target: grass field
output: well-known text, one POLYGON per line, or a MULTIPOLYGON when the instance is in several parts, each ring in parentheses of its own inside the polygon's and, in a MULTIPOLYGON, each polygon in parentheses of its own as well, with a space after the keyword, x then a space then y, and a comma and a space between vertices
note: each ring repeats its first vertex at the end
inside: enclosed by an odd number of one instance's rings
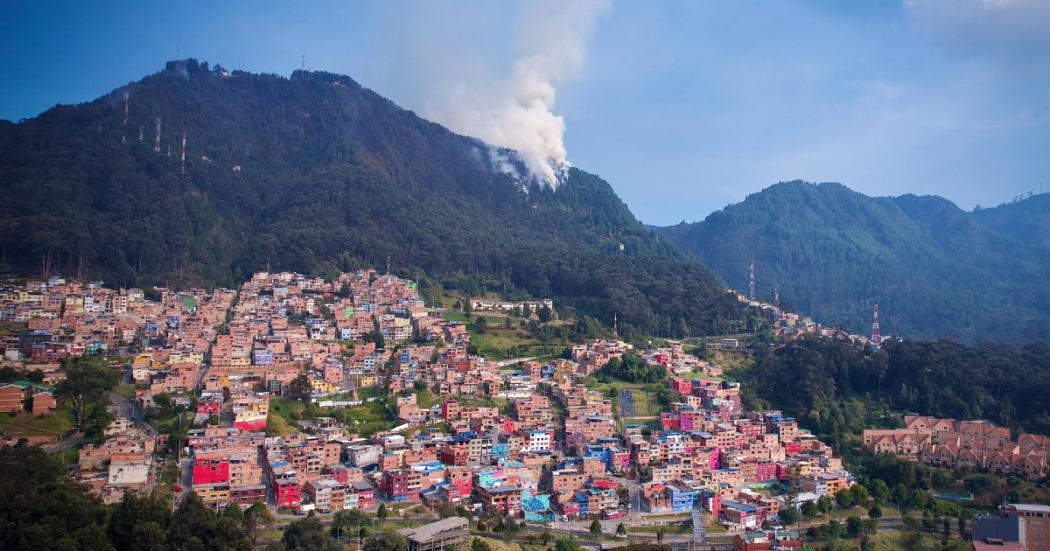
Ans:
MULTIPOLYGON (((347 408, 312 408, 313 413, 319 416, 326 416, 335 418, 341 421, 345 420, 350 430, 366 435, 378 431, 391 429, 398 424, 392 413, 388 410, 384 401, 378 400, 373 402, 367 402, 361 405, 347 408)), ((267 430, 273 434, 285 434, 296 431, 296 421, 309 418, 306 405, 302 403, 281 398, 271 398, 267 422, 267 430)))
POLYGON ((17 434, 28 436, 47 435, 59 435, 72 429, 74 422, 71 412, 64 409, 60 409, 52 414, 38 417, 26 412, 14 414, 4 413, 0 415, 0 433, 17 434))
POLYGON ((463 312, 444 312, 443 317, 448 320, 467 323, 472 345, 477 348, 479 354, 490 359, 505 359, 517 357, 553 357, 561 354, 565 347, 570 346, 570 342, 560 340, 556 341, 542 342, 534 337, 521 327, 519 319, 512 319, 511 328, 506 328, 505 323, 508 317, 491 315, 479 316, 472 315, 468 318, 463 312), (479 317, 484 317, 486 324, 485 333, 480 333, 473 327, 479 317))
MULTIPOLYGON (((971 543, 950 539, 947 546, 942 546, 942 542, 938 539, 922 536, 914 533, 890 531, 892 532, 882 532, 869 536, 872 551, 899 551, 903 549, 911 549, 915 551, 968 551, 972 549, 971 543)), ((860 538, 849 538, 835 541, 825 541, 808 543, 812 548, 820 550, 845 549, 860 549, 860 538)))

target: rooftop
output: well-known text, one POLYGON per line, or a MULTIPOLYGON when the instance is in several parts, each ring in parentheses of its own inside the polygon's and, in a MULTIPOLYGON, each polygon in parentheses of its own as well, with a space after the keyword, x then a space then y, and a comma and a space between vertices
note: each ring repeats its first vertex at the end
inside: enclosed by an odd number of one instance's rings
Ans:
POLYGON ((451 517, 418 527, 410 528, 406 528, 398 531, 399 534, 409 539, 417 542, 424 543, 434 539, 446 532, 456 530, 462 530, 466 532, 468 524, 466 518, 458 517, 451 517))

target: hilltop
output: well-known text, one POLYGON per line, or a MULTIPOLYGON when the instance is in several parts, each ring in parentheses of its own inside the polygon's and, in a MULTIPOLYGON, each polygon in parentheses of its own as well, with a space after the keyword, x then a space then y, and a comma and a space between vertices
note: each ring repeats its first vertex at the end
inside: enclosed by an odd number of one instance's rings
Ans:
POLYGON ((267 268, 324 274, 361 266, 393 267, 394 272, 414 275, 420 270, 446 286, 548 296, 609 323, 617 311, 624 328, 663 335, 708 332, 739 313, 739 306, 724 295, 724 285, 701 263, 641 225, 604 179, 570 168, 556 190, 513 175, 514 153, 453 132, 399 107, 344 75, 296 70, 290 77, 227 70, 191 59, 167 63, 165 69, 87 103, 57 106, 30 120, 0 124, 0 180, 6 200, 0 206, 0 260, 6 270, 26 275, 61 272, 99 278, 112 285, 230 286, 252 272, 267 268), (160 153, 153 150, 155 118, 161 117, 160 153), (180 163, 181 133, 188 135, 185 172, 180 163))
POLYGON ((1045 268, 1050 260, 1050 195, 1038 195, 1015 203, 967 212, 940 196, 869 197, 836 183, 815 184, 796 181, 774 185, 699 221, 658 229, 662 234, 693 253, 736 289, 748 289, 748 260, 754 256, 759 295, 770 298, 778 285, 782 301, 828 325, 840 324, 862 334, 870 327, 872 304, 879 303, 883 333, 919 338, 953 337, 967 342, 1045 340, 1050 334, 1050 273, 1045 268))

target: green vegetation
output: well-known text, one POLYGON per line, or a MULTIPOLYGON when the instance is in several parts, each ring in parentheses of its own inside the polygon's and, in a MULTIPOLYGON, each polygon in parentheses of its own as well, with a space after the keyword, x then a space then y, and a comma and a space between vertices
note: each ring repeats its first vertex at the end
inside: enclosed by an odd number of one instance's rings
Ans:
POLYGON ((56 393, 59 398, 73 404, 73 411, 78 426, 82 428, 89 437, 97 437, 112 420, 112 416, 105 409, 108 404, 108 399, 105 394, 119 383, 120 372, 109 365, 107 358, 100 356, 81 356, 64 361, 63 368, 67 376, 56 388, 56 393))
POLYGON ((594 375, 598 382, 608 382, 612 379, 633 383, 657 383, 667 377, 667 370, 664 366, 650 364, 639 356, 632 354, 627 354, 620 358, 613 358, 594 375))
POLYGON ((26 436, 53 435, 58 436, 73 429, 74 420, 72 408, 62 408, 51 415, 35 416, 28 412, 16 413, 6 413, 0 414, 0 433, 25 435, 26 436))
POLYGON ((883 334, 898 334, 916 338, 936 338, 949 335, 967 342, 1045 340, 1050 334, 1050 275, 1045 265, 1050 248, 1050 195, 1040 195, 1015 203, 968 213, 937 196, 868 197, 835 183, 813 184, 796 181, 774 185, 707 217, 704 221, 660 229, 661 233, 693 253, 736 289, 747 289, 748 259, 754 256, 759 294, 771 300, 774 285, 780 285, 780 296, 786 305, 829 325, 841 324, 863 334, 870 328, 872 304, 879 302, 883 334))
POLYGON ((793 415, 821 434, 841 437, 847 433, 860 433, 865 427, 894 423, 887 411, 911 411, 926 415, 964 419, 989 419, 1004 426, 1015 427, 1042 434, 1050 434, 1050 345, 1034 344, 1018 347, 1003 345, 966 346, 948 341, 926 342, 888 342, 878 351, 841 340, 825 338, 808 338, 777 348, 762 348, 756 354, 756 365, 745 372, 745 391, 752 391, 793 415))
POLYGON ((347 408, 322 408, 311 402, 306 403, 285 398, 271 398, 267 423, 267 432, 271 434, 287 434, 295 431, 296 421, 312 419, 321 416, 333 417, 348 424, 351 430, 366 435, 392 428, 397 424, 392 408, 385 400, 378 400, 347 408))
MULTIPOLYGON (((94 101, 72 106, 59 106, 24 122, 0 125, 0 176, 8 200, 0 203, 0 246, 12 272, 37 273, 42 259, 64 271, 75 272, 82 258, 84 273, 117 285, 165 283, 175 286, 238 284, 247 274, 267 267, 323 275, 389 260, 399 274, 419 278, 422 287, 436 285, 465 296, 493 292, 554 298, 559 308, 570 307, 607 322, 618 312, 621 332, 668 336, 721 332, 724 320, 738 317, 741 305, 723 294, 723 285, 702 264, 640 223, 603 179, 573 168, 557 190, 532 185, 527 193, 488 156, 488 146, 417 117, 343 75, 298 70, 288 78, 239 72, 226 79, 206 64, 191 60, 170 63, 166 69, 127 86, 135 98, 128 126, 151 125, 161 116, 165 129, 184 129, 190 137, 185 176, 180 174, 179 162, 132 140, 121 144, 121 88, 94 101)), ((167 130, 161 141, 172 145, 176 131, 167 130)))
POLYGON ((199 549, 250 550, 252 546, 244 526, 244 517, 239 510, 218 514, 205 507, 193 493, 172 513, 169 501, 156 496, 137 497, 134 493, 128 492, 120 504, 110 507, 104 506, 87 494, 85 488, 68 478, 63 467, 36 447, 0 449, 0 498, 6 506, 0 508, 0 524, 6 528, 0 536, 0 547, 11 550, 34 549, 199 549))

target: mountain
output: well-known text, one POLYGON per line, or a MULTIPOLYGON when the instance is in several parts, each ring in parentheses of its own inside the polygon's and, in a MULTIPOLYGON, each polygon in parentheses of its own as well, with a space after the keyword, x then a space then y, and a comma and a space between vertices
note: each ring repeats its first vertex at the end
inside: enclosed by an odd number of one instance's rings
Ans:
POLYGON ((864 334, 870 329, 873 303, 879 303, 882 333, 921 338, 953 337, 966 342, 1044 340, 1050 337, 1050 195, 1039 195, 1012 204, 966 212, 939 196, 868 197, 835 183, 814 184, 796 181, 776 184, 700 221, 658 229, 661 234, 692 252, 736 289, 747 289, 749 259, 754 256, 758 295, 769 298, 779 284, 781 301, 825 324, 840 324, 864 334))
POLYGON ((571 168, 556 189, 517 179, 506 167, 515 163, 514 153, 450 131, 401 108, 343 75, 298 70, 289 77, 229 71, 192 60, 169 62, 165 69, 85 104, 57 106, 30 120, 0 123, 0 263, 20 274, 79 273, 117 285, 234 285, 251 272, 268 268, 320 273, 371 265, 415 277, 420 272, 471 293, 485 288, 550 297, 608 322, 617 312, 626 329, 664 335, 707 332, 740 313, 716 277, 690 255, 643 227, 603 179, 571 168), (153 151, 155 117, 161 117, 161 152, 153 151), (184 172, 180 164, 182 131, 188 138, 184 172))

